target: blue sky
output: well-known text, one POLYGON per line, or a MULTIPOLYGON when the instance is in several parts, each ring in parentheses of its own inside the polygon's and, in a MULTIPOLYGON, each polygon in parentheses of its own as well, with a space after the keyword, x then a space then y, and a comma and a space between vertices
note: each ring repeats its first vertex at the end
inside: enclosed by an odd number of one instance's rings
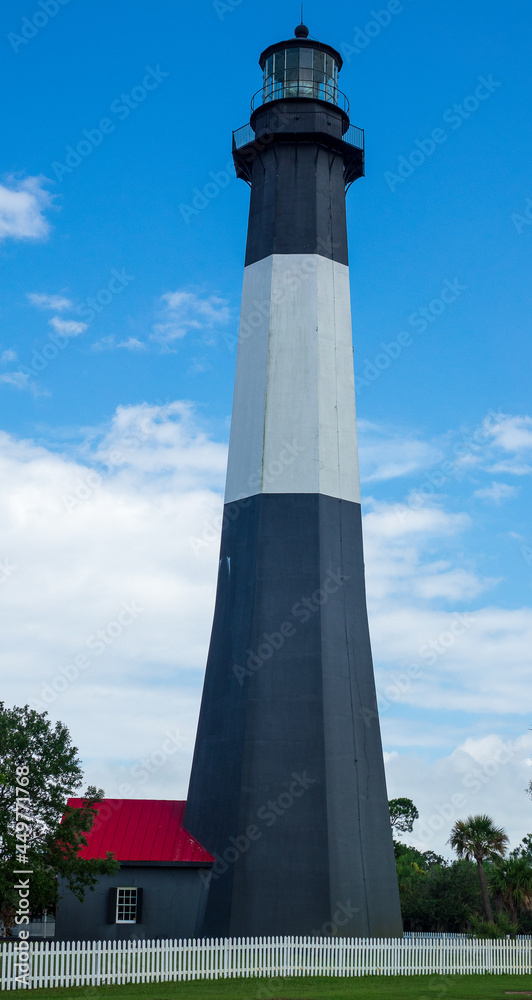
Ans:
MULTIPOLYGON (((219 515, 229 427, 249 191, 229 171, 232 130, 248 122, 249 100, 261 83, 258 55, 265 46, 293 33, 300 7, 279 2, 117 3, 14 0, 0 15, 4 142, 0 170, 0 457, 3 485, 0 537, 0 607, 7 637, 1 652, 6 701, 40 700, 57 676, 66 677, 67 687, 50 695, 49 714, 67 722, 86 762, 87 778, 104 784, 108 794, 185 795, 214 596, 219 515), (132 599, 145 609, 72 681, 64 673, 98 628, 106 628, 132 599), (172 755, 159 750, 177 726, 180 734, 172 755), (153 756, 149 781, 131 772, 153 756)), ((467 798, 463 811, 489 811, 516 839, 532 829, 531 803, 523 793, 530 774, 532 591, 530 339, 531 208, 528 41, 532 27, 531 6, 518 0, 509 13, 496 2, 355 4, 306 2, 304 15, 313 35, 340 48, 346 60, 339 84, 351 102, 351 121, 366 130, 367 174, 348 194, 353 316, 370 612, 390 794, 413 796, 428 823, 479 766, 481 789, 467 798), (430 664, 430 642, 442 649, 430 664)), ((418 836, 418 843, 443 850, 448 827, 418 836)))

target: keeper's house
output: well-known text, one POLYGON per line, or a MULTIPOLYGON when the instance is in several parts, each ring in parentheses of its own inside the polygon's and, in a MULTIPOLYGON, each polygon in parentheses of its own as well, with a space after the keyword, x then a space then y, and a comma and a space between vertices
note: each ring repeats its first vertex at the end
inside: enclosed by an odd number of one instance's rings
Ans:
MULTIPOLYGON (((88 843, 79 854, 86 858, 104 858, 110 851, 120 863, 120 870, 113 875, 101 876, 94 891, 88 891, 82 904, 64 884, 60 889, 61 898, 57 910, 55 940, 66 941, 118 940, 185 938, 197 936, 200 929, 208 891, 209 875, 214 859, 183 827, 185 801, 105 799, 99 807, 98 817, 87 837, 88 843)), ((69 799, 69 806, 81 807, 81 799, 69 799)))

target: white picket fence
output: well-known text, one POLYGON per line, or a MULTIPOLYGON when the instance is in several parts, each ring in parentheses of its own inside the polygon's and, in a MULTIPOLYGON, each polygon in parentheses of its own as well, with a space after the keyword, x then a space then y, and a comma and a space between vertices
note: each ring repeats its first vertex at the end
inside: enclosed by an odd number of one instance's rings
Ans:
POLYGON ((62 943, 40 942, 30 944, 29 973, 25 982, 15 964, 24 959, 14 944, 0 944, 1 989, 48 987, 98 986, 115 984, 257 976, 277 979, 298 976, 336 976, 440 974, 444 975, 477 973, 532 974, 532 946, 531 941, 428 938, 375 939, 297 938, 289 938, 163 941, 62 943))
MULTIPOLYGON (((446 939, 471 939, 472 933, 445 932, 428 932, 421 931, 417 932, 404 932, 404 938, 446 939)), ((532 940, 532 935, 515 935, 515 939, 523 941, 528 940, 532 940)))

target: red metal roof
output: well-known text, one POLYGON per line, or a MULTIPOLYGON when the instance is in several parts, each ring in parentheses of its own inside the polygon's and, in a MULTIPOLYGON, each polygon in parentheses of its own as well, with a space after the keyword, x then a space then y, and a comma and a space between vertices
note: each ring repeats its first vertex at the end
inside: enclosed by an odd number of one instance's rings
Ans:
MULTIPOLYGON (((110 851, 120 861, 187 862, 211 862, 215 859, 182 827, 186 801, 164 800, 105 799, 98 807, 98 815, 91 831, 86 835, 88 843, 80 852, 80 856, 87 859, 102 858, 110 851)), ((82 800, 78 798, 70 798, 67 805, 81 808, 82 800)))

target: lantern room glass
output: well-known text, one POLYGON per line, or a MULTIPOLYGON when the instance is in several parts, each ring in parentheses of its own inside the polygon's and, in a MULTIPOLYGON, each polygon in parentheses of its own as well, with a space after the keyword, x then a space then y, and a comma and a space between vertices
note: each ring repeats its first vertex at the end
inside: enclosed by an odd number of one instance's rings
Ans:
POLYGON ((336 60, 324 51, 308 47, 291 47, 277 51, 266 60, 264 70, 263 103, 280 99, 301 97, 321 100, 334 104, 338 104, 338 66, 336 60))

